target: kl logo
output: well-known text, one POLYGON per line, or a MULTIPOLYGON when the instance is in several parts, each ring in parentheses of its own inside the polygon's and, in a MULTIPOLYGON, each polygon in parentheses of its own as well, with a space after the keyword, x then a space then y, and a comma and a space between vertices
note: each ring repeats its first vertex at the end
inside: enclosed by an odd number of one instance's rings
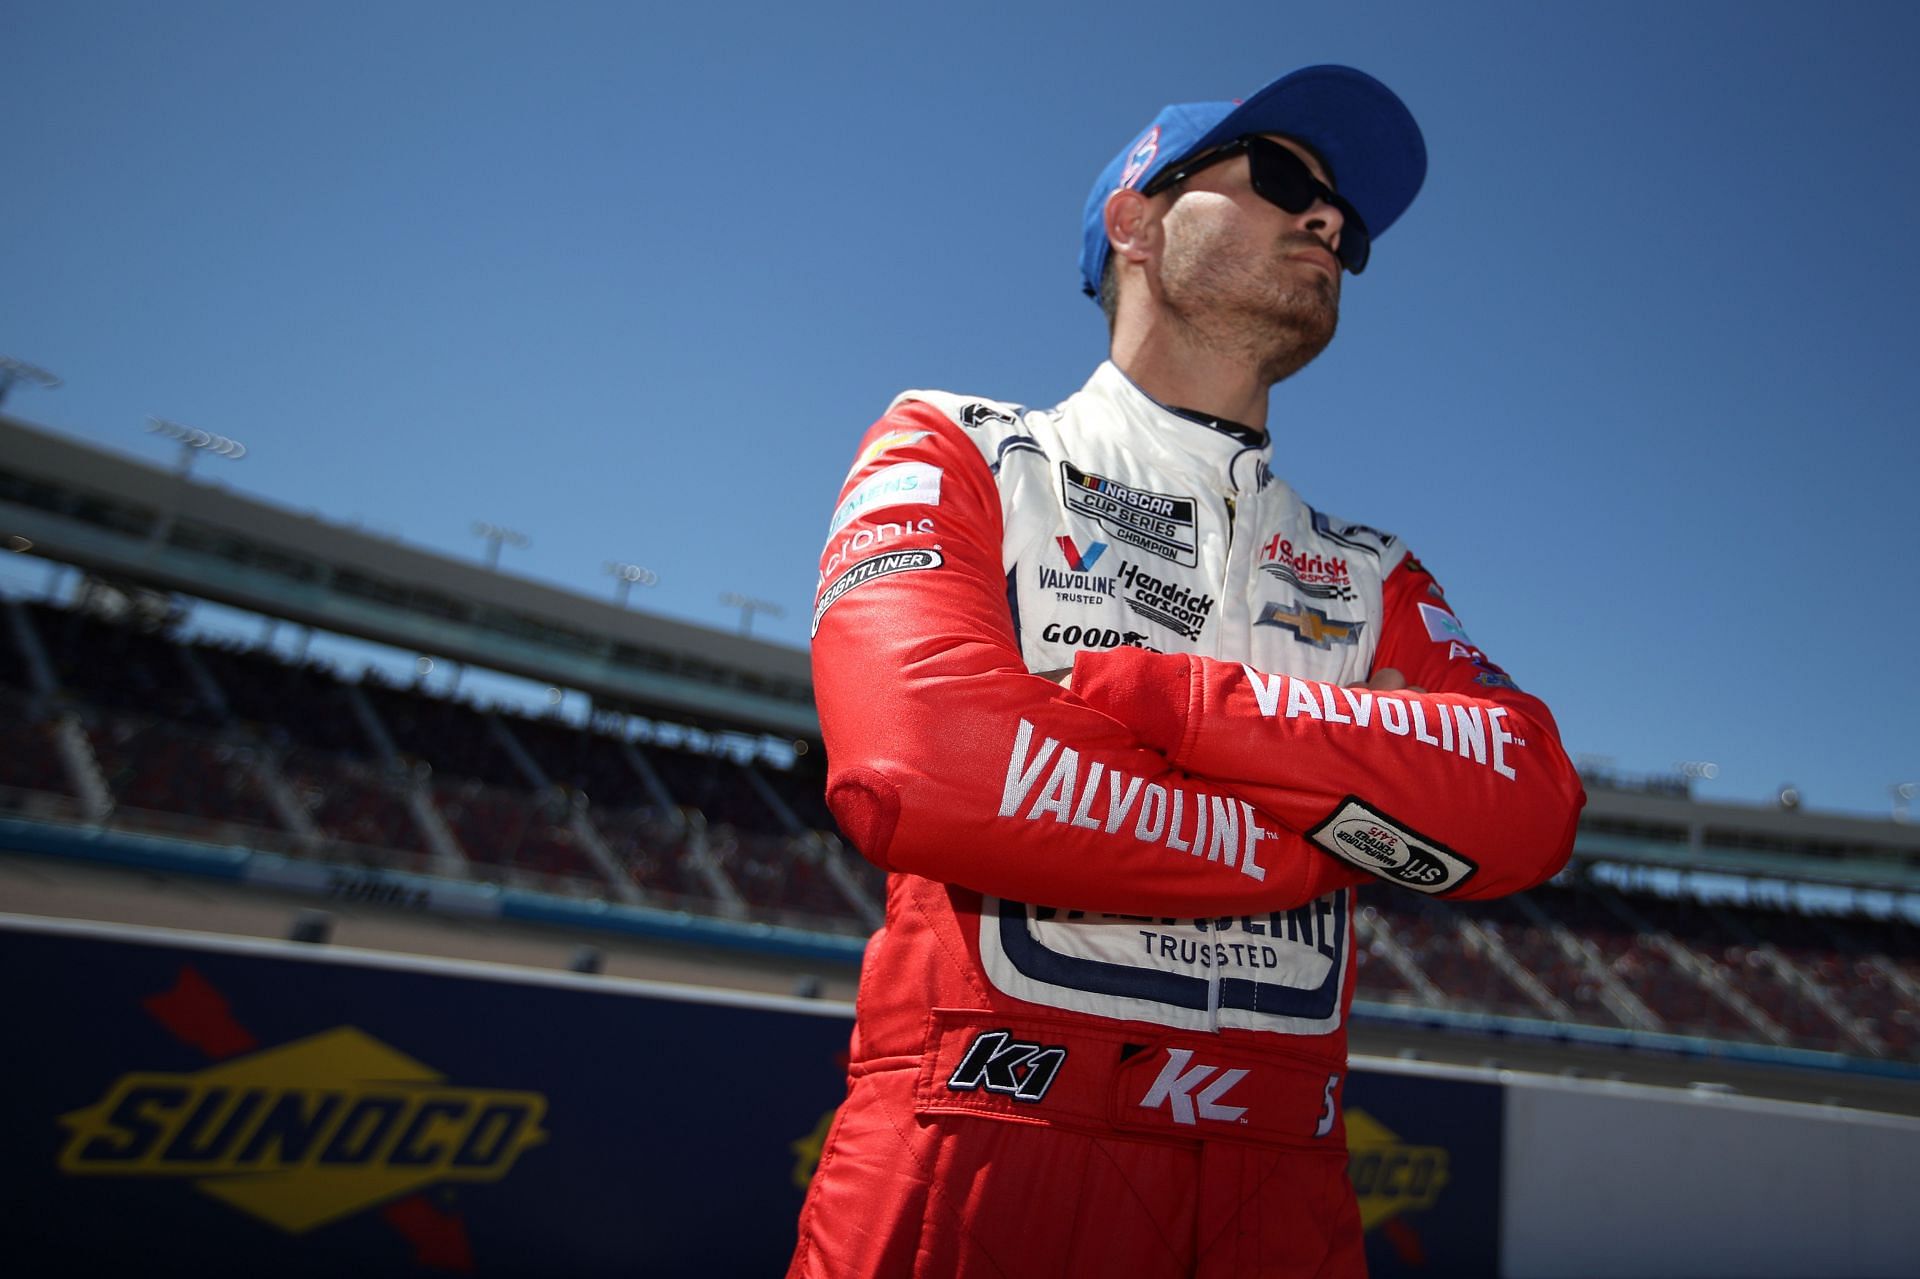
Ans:
POLYGON ((1092 543, 1083 556, 1071 537, 1061 535, 1056 540, 1070 569, 1075 572, 1089 572, 1107 548, 1107 544, 1100 542, 1092 543))
POLYGON ((1163 1103, 1168 1106, 1176 1123, 1194 1127, 1197 1118, 1229 1122, 1240 1119, 1246 1112, 1246 1108, 1221 1104, 1226 1094, 1250 1073, 1245 1069, 1224 1069, 1203 1064, 1187 1067, 1193 1056, 1192 1050, 1169 1048, 1167 1061, 1139 1105, 1146 1109, 1158 1109, 1163 1103))
POLYGON ((1037 1104, 1051 1086, 1067 1056, 1067 1048, 1014 1041, 1008 1031, 996 1030, 978 1034, 948 1082, 948 1087, 955 1091, 985 1090, 1008 1095, 1019 1101, 1037 1104))

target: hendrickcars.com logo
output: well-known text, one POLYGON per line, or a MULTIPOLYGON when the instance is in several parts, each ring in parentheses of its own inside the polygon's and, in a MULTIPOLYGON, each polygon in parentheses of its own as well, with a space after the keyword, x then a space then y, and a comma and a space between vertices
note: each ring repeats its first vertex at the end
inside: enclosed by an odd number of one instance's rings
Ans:
POLYGON ((353 1026, 341 1026, 267 1049, 234 1016, 223 994, 187 964, 171 988, 141 1001, 145 1011, 182 1042, 199 1050, 212 1064, 190 1073, 131 1071, 111 1082, 97 1102, 58 1117, 66 1133, 56 1161, 71 1176, 178 1179, 239 1210, 295 1235, 380 1205, 380 1216, 413 1246, 415 1261, 436 1269, 472 1271, 473 1258, 461 1217, 434 1205, 421 1193, 429 1187, 501 1180, 526 1151, 545 1142, 546 1097, 536 1092, 454 1085, 442 1073, 353 1026))

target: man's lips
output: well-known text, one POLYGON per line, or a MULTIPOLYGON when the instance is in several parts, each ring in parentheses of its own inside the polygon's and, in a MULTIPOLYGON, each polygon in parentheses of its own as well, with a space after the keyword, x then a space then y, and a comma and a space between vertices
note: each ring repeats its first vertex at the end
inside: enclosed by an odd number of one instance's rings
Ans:
POLYGON ((1332 253, 1323 248, 1314 247, 1298 250, 1287 255, 1287 260, 1306 262, 1319 267, 1331 276, 1337 277, 1339 270, 1338 261, 1332 253))

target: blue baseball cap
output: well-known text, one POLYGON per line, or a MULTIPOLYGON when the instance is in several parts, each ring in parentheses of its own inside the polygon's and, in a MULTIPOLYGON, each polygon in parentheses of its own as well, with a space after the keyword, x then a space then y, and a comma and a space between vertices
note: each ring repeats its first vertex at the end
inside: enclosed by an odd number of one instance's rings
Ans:
POLYGON ((1270 83, 1243 101, 1169 105, 1105 167, 1092 187, 1085 208, 1080 268, 1085 292, 1095 298, 1110 249, 1103 218, 1106 201, 1115 190, 1143 188, 1165 170, 1200 153, 1251 134, 1281 134, 1308 146, 1324 163, 1336 189, 1359 214, 1375 240, 1410 206, 1424 179, 1428 162, 1423 136, 1409 109, 1383 83, 1350 66, 1318 65, 1297 70, 1270 83))

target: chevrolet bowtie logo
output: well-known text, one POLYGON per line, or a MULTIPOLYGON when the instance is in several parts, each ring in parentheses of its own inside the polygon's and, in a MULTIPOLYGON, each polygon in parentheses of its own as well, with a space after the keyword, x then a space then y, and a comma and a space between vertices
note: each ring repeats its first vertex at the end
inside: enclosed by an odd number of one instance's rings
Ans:
POLYGON ((1254 625, 1273 625, 1292 631, 1296 639, 1323 650, 1330 649, 1332 643, 1355 644, 1365 625, 1364 620, 1348 621, 1331 619, 1328 614, 1297 601, 1290 610, 1268 601, 1254 625))

